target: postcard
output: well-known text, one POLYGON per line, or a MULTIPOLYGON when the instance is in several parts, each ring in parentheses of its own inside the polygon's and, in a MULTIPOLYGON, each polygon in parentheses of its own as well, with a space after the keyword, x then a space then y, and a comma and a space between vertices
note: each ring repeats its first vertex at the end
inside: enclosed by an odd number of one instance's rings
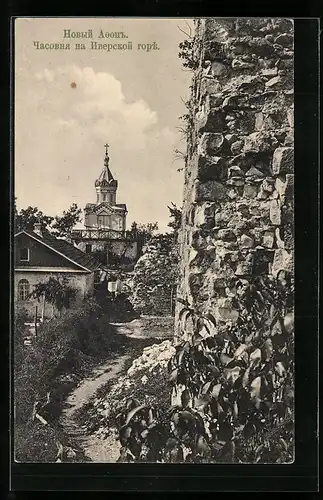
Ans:
POLYGON ((294 460, 294 20, 285 18, 18 18, 14 22, 14 335, 14 461, 21 463, 138 463, 291 464, 294 460))

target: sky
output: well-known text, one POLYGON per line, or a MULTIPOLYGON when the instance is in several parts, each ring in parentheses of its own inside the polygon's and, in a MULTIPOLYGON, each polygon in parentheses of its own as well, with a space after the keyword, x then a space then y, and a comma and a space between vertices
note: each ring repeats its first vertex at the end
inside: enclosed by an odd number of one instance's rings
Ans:
POLYGON ((128 208, 127 227, 134 221, 141 223, 158 221, 160 230, 166 230, 169 219, 168 205, 172 202, 181 207, 183 191, 183 173, 176 170, 183 167, 183 160, 175 160, 174 149, 186 152, 186 143, 178 129, 182 124, 178 117, 186 113, 183 101, 188 98, 192 74, 183 67, 178 55, 178 44, 186 38, 179 28, 187 32, 192 23, 191 19, 63 18, 19 18, 15 24, 15 192, 18 209, 36 206, 48 215, 59 215, 74 202, 83 209, 85 204, 96 201, 94 182, 102 170, 105 151, 104 144, 109 143, 110 169, 118 182, 117 203, 126 203, 128 208), (90 50, 91 41, 110 44, 132 42, 132 50, 90 50), (55 50, 37 49, 36 43, 70 43, 70 50, 55 50), (64 38, 64 29, 73 32, 92 30, 93 39, 64 38), (104 33, 124 32, 128 39, 99 38, 100 30, 104 33), (137 50, 138 44, 152 44, 157 43, 158 50, 137 50), (75 43, 85 43, 86 49, 75 49, 75 43))

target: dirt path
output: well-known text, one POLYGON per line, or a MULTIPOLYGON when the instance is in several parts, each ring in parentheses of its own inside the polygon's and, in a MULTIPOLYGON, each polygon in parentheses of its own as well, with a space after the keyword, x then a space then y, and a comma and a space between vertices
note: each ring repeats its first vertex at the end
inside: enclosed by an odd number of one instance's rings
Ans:
POLYGON ((116 379, 122 370, 126 361, 130 358, 127 354, 115 360, 110 360, 100 366, 94 371, 92 376, 83 380, 68 397, 65 403, 60 421, 66 433, 74 442, 78 444, 90 461, 96 462, 115 463, 119 457, 120 444, 112 437, 104 440, 93 435, 86 435, 86 426, 80 427, 75 419, 76 412, 82 407, 89 402, 99 388, 110 380, 116 379))
MULTIPOLYGON (((96 462, 115 463, 119 457, 120 445, 118 441, 112 437, 105 439, 99 438, 94 434, 86 435, 86 426, 80 426, 75 418, 76 412, 89 402, 99 388, 106 384, 107 382, 118 378, 124 367, 126 361, 130 359, 130 355, 126 354, 114 360, 109 360, 96 368, 93 372, 92 376, 85 379, 73 390, 66 400, 62 412, 60 422, 66 433, 84 452, 90 461, 96 462)), ((110 323, 116 327, 118 333, 133 339, 155 338, 156 339, 169 338, 171 334, 172 319, 153 317, 143 317, 132 321, 128 323, 110 323)))

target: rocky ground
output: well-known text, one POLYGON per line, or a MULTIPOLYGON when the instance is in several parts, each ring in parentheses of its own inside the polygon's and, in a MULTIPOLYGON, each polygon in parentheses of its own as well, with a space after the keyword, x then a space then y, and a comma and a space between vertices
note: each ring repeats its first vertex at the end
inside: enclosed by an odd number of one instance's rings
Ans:
POLYGON ((69 395, 65 402, 60 421, 65 432, 85 454, 89 461, 96 462, 115 463, 119 457, 120 446, 114 420, 117 410, 131 394, 137 391, 136 396, 148 398, 150 403, 154 398, 155 387, 158 387, 158 399, 161 395, 162 387, 166 380, 164 372, 168 360, 172 353, 171 339, 173 334, 173 318, 160 318, 151 316, 137 319, 127 323, 115 323, 118 333, 126 335, 134 340, 134 348, 124 355, 116 359, 107 361, 96 368, 90 376, 81 381, 78 385, 69 395), (153 384, 153 391, 149 391, 149 380, 152 376, 156 379, 160 379, 157 386, 155 379, 153 384))

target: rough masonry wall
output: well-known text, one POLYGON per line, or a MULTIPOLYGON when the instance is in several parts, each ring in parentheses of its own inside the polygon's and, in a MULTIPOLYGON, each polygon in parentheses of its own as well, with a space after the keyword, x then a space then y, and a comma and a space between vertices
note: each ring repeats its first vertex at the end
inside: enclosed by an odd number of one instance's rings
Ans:
POLYGON ((197 21, 192 58, 196 65, 193 78, 184 193, 184 200, 181 236, 181 263, 178 296, 213 314, 222 328, 238 319, 239 313, 233 306, 234 287, 238 280, 249 280, 253 276, 262 274, 276 276, 281 271, 293 272, 294 228, 293 216, 294 208, 293 194, 294 186, 293 161, 293 21, 284 19, 247 19, 227 20, 203 19, 197 21))

